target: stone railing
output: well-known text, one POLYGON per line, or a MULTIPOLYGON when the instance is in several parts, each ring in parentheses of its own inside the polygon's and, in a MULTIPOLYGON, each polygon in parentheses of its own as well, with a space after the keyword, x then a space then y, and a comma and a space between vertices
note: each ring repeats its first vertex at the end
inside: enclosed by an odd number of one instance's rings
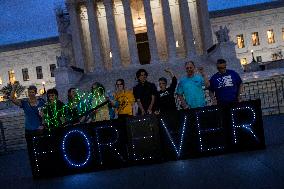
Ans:
POLYGON ((26 144, 24 134, 24 112, 18 109, 8 108, 10 109, 2 110, 0 113, 0 131, 1 129, 0 138, 0 154, 16 150, 25 149, 26 149, 26 144))

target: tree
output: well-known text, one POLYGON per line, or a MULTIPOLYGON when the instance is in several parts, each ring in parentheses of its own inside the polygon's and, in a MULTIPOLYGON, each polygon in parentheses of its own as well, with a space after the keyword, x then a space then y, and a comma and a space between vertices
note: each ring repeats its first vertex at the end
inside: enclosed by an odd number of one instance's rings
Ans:
MULTIPOLYGON (((12 91, 12 86, 14 86, 10 83, 9 83, 1 89, 0 92, 1 93, 3 94, 5 99, 9 99, 10 97, 10 95, 12 91)), ((15 91, 18 98, 21 94, 22 94, 26 87, 22 86, 19 82, 15 82, 14 84, 15 86, 15 91)))

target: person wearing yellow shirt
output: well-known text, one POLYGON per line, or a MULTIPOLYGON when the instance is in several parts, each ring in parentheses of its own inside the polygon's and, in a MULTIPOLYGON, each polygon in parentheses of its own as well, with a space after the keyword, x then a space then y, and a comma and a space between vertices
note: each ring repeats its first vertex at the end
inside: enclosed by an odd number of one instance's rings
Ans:
POLYGON ((114 95, 115 99, 118 103, 118 108, 116 108, 116 109, 118 116, 119 117, 132 116, 133 114, 133 108, 135 101, 135 99, 132 91, 130 90, 126 90, 125 87, 125 83, 123 79, 118 79, 116 82, 116 91, 114 95))

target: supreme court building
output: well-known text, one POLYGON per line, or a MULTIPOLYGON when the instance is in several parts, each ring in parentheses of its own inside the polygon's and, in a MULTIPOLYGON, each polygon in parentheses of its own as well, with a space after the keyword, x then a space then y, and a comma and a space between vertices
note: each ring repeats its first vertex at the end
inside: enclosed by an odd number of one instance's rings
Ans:
POLYGON ((164 68, 171 68, 179 78, 185 74, 183 66, 185 61, 194 60, 197 66, 203 66, 209 76, 216 72, 215 63, 217 58, 223 58, 229 61, 228 67, 243 73, 241 65, 249 64, 252 60, 252 50, 257 62, 281 61, 284 48, 284 27, 283 23, 284 7, 283 1, 279 1, 215 11, 208 13, 207 0, 65 0, 63 5, 59 6, 55 9, 58 28, 58 37, 39 40, 4 46, 0 46, 0 61, 2 66, 0 72, 0 88, 10 82, 17 80, 24 86, 35 84, 42 90, 42 82, 46 83, 46 89, 56 86, 65 95, 67 89, 71 86, 86 89, 95 81, 102 82, 108 89, 113 90, 115 79, 124 78, 128 87, 135 85, 135 72, 140 68, 146 69, 149 73, 149 80, 156 82, 159 77, 165 77, 164 68))
POLYGON ((108 87, 113 88, 113 84, 117 78, 121 78, 125 79, 128 86, 132 87, 135 83, 135 72, 140 68, 146 68, 150 73, 150 79, 156 80, 160 77, 164 76, 164 68, 168 67, 174 70, 179 76, 184 74, 183 65, 186 60, 193 60, 200 66, 204 66, 208 70, 215 71, 215 60, 218 58, 225 58, 230 59, 233 67, 239 70, 240 66, 235 54, 233 42, 227 42, 225 46, 221 47, 214 47, 209 56, 208 49, 212 49, 213 41, 208 9, 207 0, 66 0, 66 9, 57 9, 57 20, 59 31, 59 38, 61 45, 61 55, 58 59, 58 67, 56 77, 56 84, 61 89, 71 85, 84 88, 91 85, 92 82, 97 81, 101 82, 108 87))
POLYGON ((197 55, 202 55, 208 48, 212 46, 212 35, 207 4, 207 0, 144 0, 67 0, 66 4, 69 15, 73 49, 75 59, 71 64, 82 69, 87 73, 103 69, 109 69, 122 66, 126 67, 132 64, 144 64, 174 61, 180 59, 197 55))

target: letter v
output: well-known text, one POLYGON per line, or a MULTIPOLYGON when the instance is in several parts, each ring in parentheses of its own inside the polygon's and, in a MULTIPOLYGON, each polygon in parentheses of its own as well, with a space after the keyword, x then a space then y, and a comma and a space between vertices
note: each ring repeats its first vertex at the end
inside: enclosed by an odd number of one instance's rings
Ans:
POLYGON ((166 133, 171 142, 172 145, 176 153, 176 157, 179 158, 180 158, 182 150, 183 145, 184 135, 186 128, 187 117, 185 114, 183 125, 180 139, 179 148, 177 148, 177 143, 176 145, 165 123, 163 119, 161 117, 161 122, 166 133))

